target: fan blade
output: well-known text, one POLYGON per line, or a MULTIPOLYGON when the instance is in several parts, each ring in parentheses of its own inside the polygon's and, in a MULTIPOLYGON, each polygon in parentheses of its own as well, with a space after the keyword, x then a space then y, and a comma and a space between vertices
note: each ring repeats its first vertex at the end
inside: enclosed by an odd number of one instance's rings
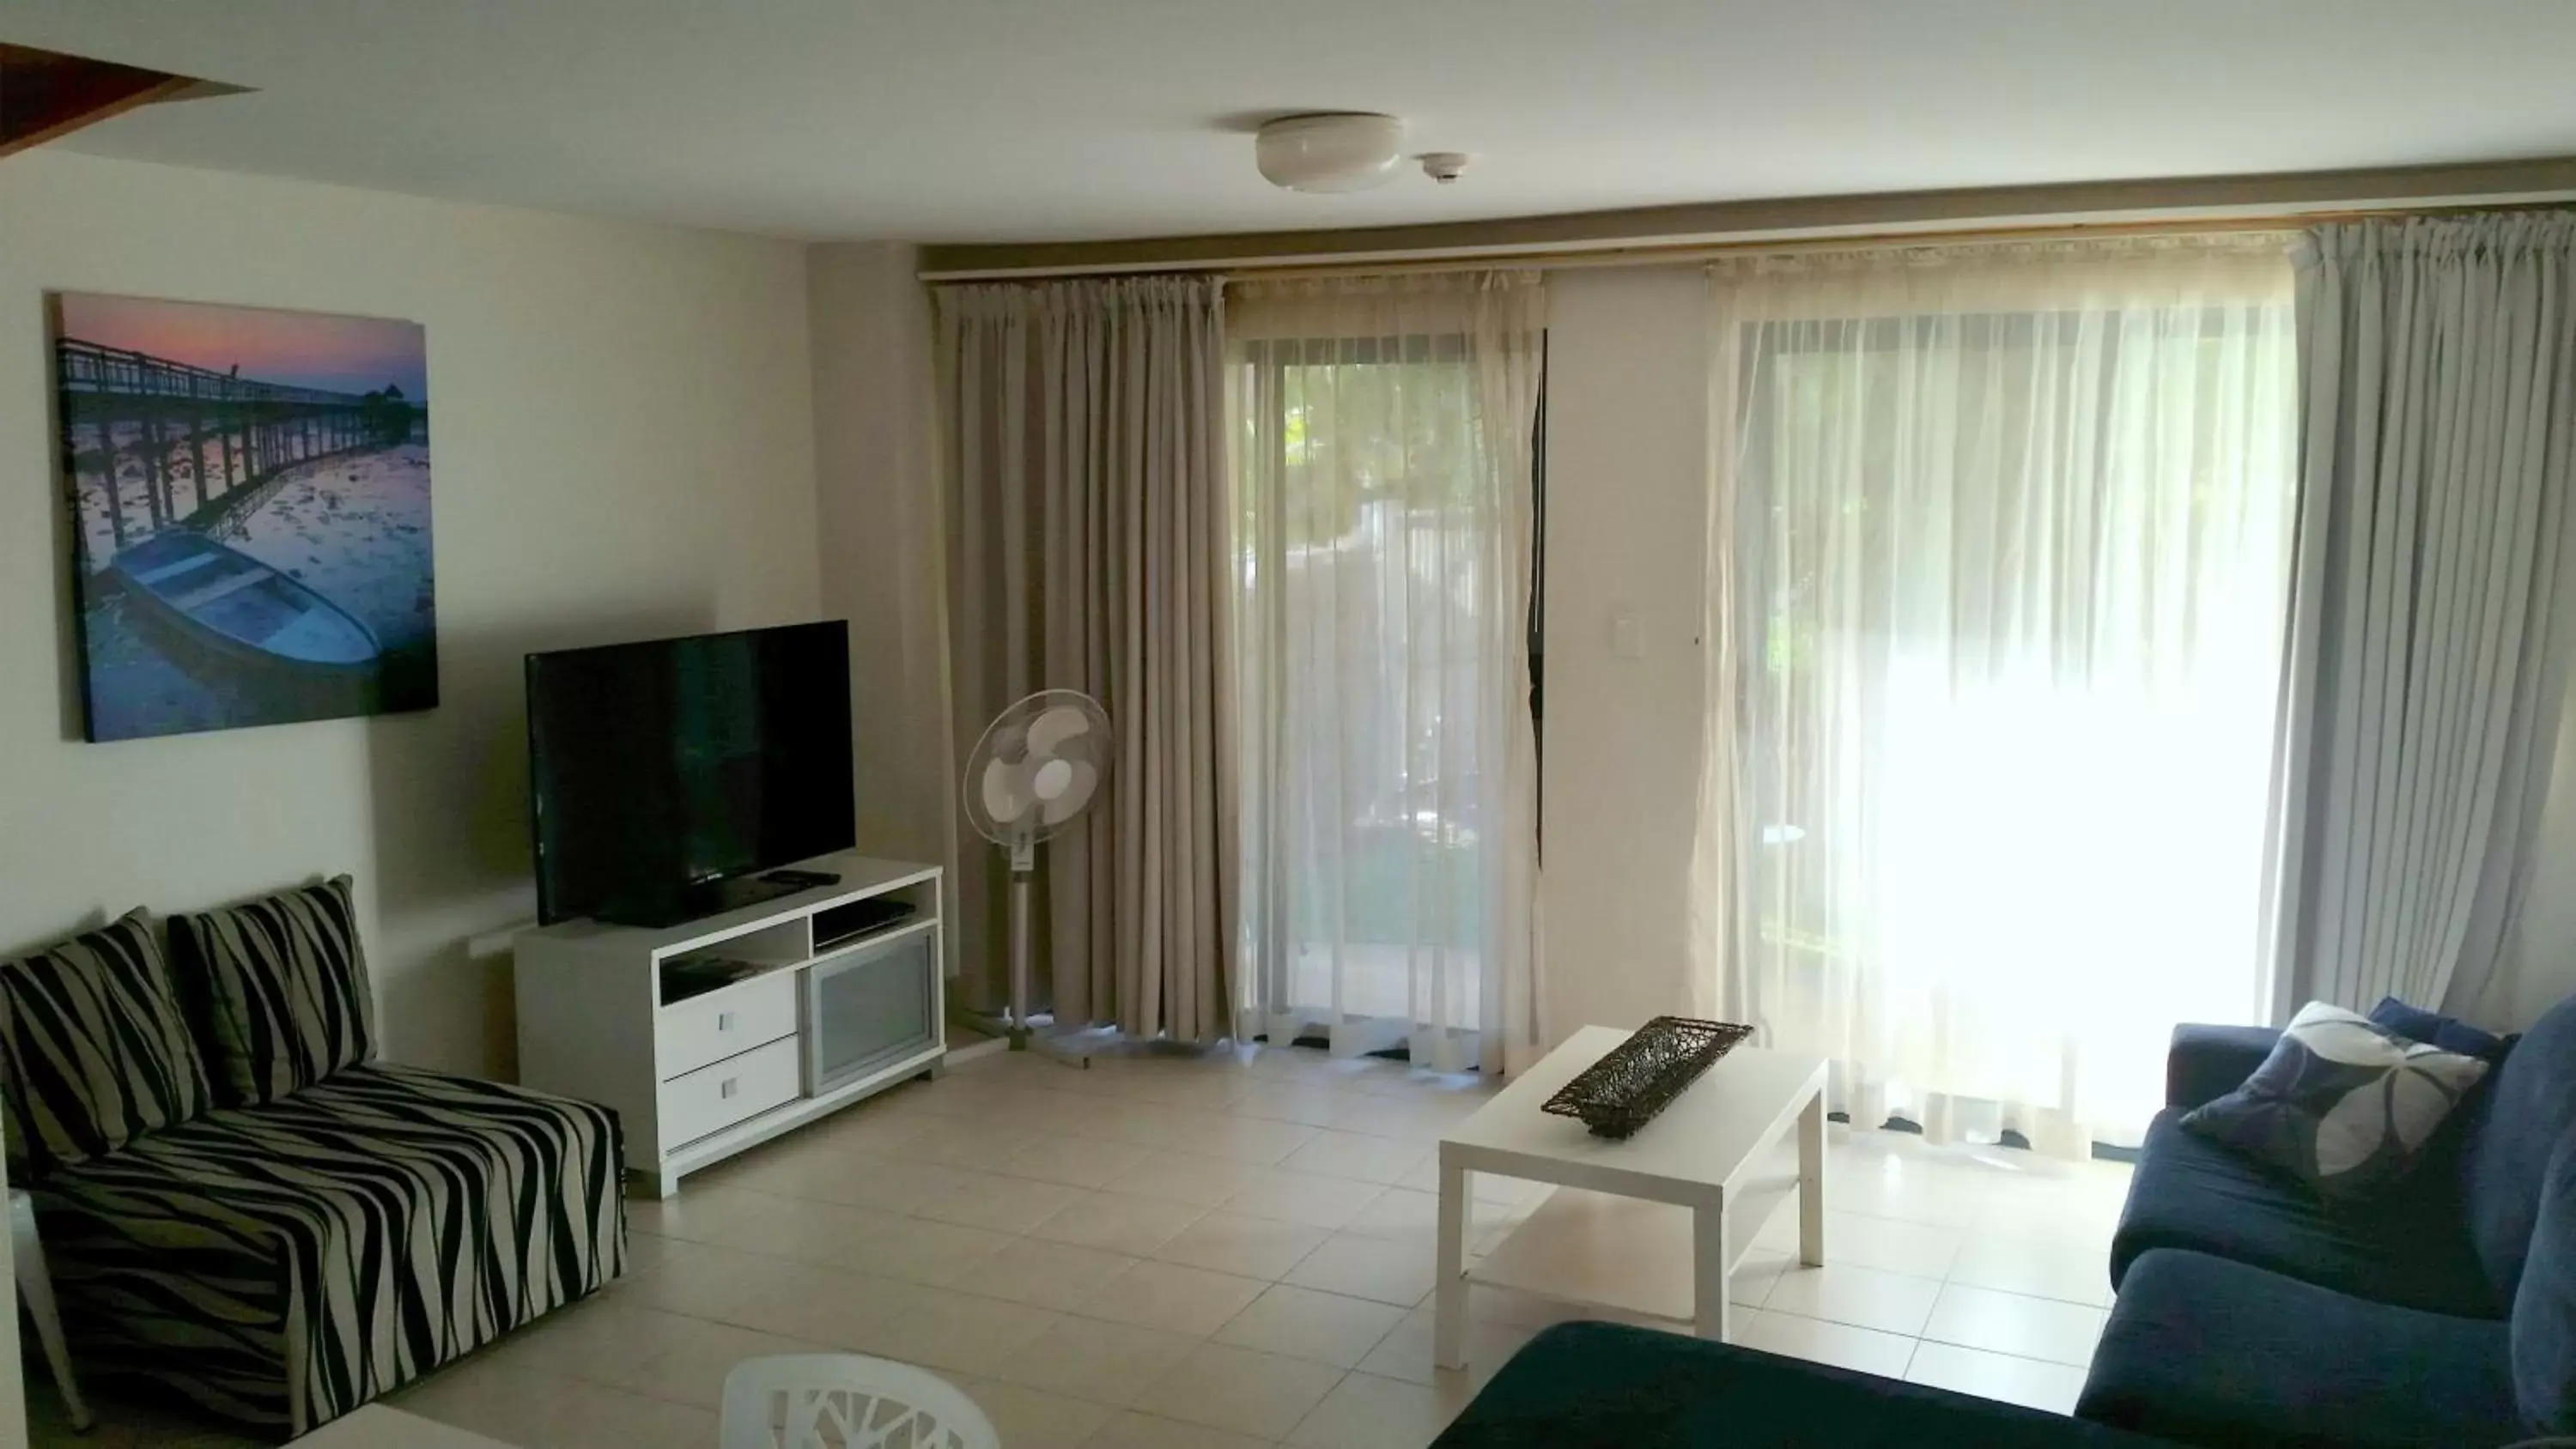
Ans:
POLYGON ((1050 826, 1062 823, 1081 812, 1091 800, 1100 779, 1097 767, 1087 760, 1056 761, 1067 769, 1066 786, 1056 795, 1041 802, 1039 816, 1041 822, 1050 826))
POLYGON ((1028 746, 1032 753, 1042 757, 1054 755, 1063 741, 1091 732, 1088 713, 1077 706, 1059 705, 1045 710, 1029 723, 1026 733, 1028 746))
POLYGON ((1072 783, 1072 764, 1064 759, 1049 759, 1037 767, 1032 778, 1033 793, 1040 802, 1051 802, 1062 796, 1072 783))
POLYGON ((981 798, 987 814, 998 825, 1006 825, 1016 821, 1027 812, 1032 802, 1023 786, 1022 771, 997 759, 988 759, 981 777, 981 798))

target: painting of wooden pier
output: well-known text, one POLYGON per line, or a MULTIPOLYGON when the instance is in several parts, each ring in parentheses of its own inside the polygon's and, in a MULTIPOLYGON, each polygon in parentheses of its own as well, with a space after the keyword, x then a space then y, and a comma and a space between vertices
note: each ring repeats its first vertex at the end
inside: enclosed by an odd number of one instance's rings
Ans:
POLYGON ((61 464, 71 511, 87 737, 102 741, 434 707, 437 682, 425 332, 416 324, 372 318, 61 293, 52 298, 61 464))

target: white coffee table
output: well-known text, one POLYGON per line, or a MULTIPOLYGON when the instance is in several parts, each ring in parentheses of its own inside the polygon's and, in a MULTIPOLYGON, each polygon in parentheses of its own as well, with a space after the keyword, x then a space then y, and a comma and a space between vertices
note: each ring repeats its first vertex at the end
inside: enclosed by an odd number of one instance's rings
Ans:
POLYGON ((1813 1266, 1824 1262, 1825 1060, 1745 1045, 1729 1051, 1660 1114, 1624 1142, 1595 1136, 1577 1119, 1545 1113, 1540 1107, 1567 1082, 1631 1035, 1622 1029, 1589 1025, 1576 1033, 1441 1140, 1434 1359, 1441 1367, 1463 1368, 1467 1320, 1466 1230, 1472 1172, 1491 1173, 1682 1207, 1691 1213, 1691 1313, 1698 1337, 1723 1341, 1729 1332, 1728 1276, 1759 1223, 1730 1236, 1729 1214, 1767 1153, 1795 1126, 1800 1261, 1813 1266))

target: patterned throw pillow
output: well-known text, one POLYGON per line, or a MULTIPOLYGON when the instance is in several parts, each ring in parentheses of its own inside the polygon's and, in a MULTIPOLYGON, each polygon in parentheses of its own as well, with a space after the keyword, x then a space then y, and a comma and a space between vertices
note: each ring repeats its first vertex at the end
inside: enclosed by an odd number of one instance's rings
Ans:
POLYGON ((110 1153, 145 1133, 190 1120, 212 1105, 204 1068, 172 994, 157 937, 146 914, 138 909, 109 925, 25 958, 0 963, 0 1090, 6 1097, 7 1156, 12 1177, 24 1179, 110 1153))
POLYGON ((324 883, 209 912, 170 918, 173 963, 204 1017, 217 1090, 228 1106, 247 1106, 276 1100, 371 1056, 371 1007, 368 982, 351 901, 352 878, 342 875, 324 883))
POLYGON ((2484 1060, 2404 1038, 2361 1015, 2322 1003, 2311 1003, 2299 1012, 2265 1061, 2240 1088, 2187 1114, 2180 1125, 2302 1179, 2324 1195, 2346 1199, 2370 1195, 2406 1174, 2450 1111, 2490 1068, 2484 1060))

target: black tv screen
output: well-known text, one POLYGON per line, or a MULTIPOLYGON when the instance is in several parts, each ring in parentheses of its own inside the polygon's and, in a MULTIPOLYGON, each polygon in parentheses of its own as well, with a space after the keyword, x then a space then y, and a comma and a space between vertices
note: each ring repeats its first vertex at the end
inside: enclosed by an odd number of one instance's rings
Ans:
POLYGON ((529 655, 526 660, 532 821, 540 917, 547 922, 586 916, 629 924, 668 925, 793 889, 744 879, 759 872, 853 846, 855 838, 847 623, 828 622, 529 655))

